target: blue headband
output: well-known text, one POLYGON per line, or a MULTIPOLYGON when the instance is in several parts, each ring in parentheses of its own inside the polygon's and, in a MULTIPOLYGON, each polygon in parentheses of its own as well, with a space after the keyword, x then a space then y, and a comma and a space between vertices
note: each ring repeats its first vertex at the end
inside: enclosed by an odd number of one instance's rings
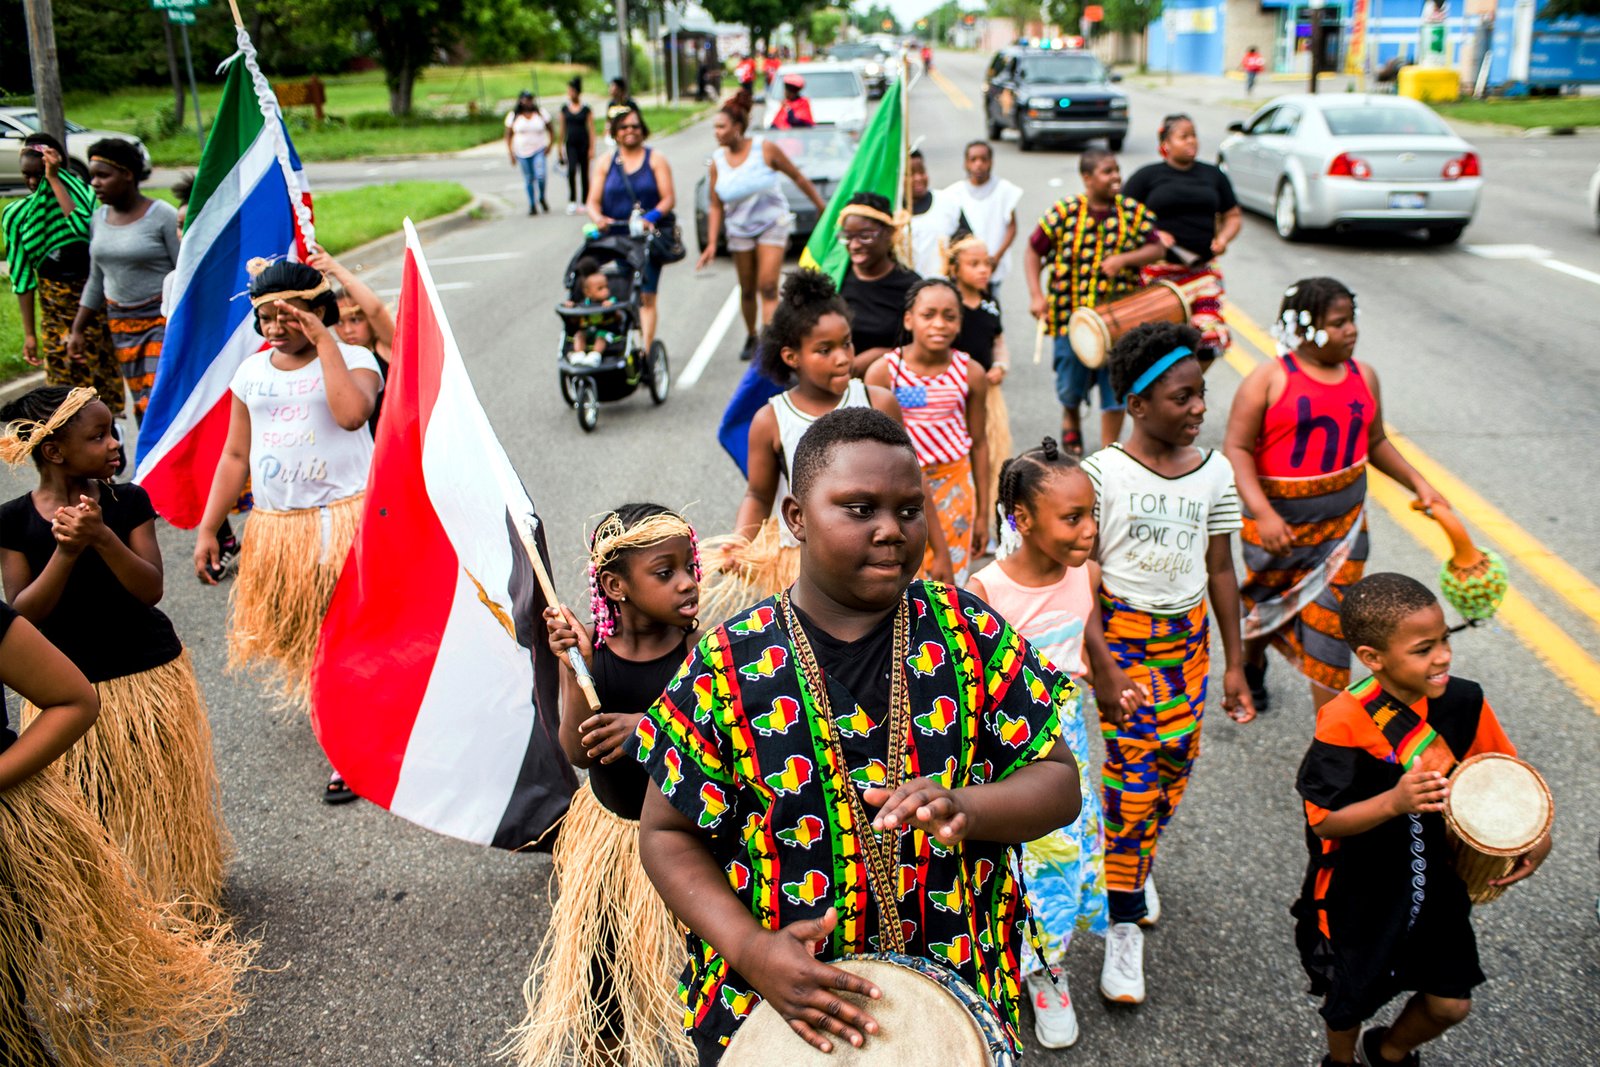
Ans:
POLYGON ((1129 395, 1140 394, 1177 363, 1183 359, 1195 355, 1188 346, 1179 346, 1158 360, 1136 379, 1129 390, 1129 395))

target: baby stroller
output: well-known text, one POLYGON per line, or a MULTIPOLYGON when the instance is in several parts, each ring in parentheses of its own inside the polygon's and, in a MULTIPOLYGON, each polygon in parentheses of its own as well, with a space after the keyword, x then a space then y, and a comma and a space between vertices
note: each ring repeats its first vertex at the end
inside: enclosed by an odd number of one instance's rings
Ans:
POLYGON ((568 301, 555 308, 563 322, 558 368, 562 398, 575 410, 581 429, 591 433, 597 425, 600 403, 618 401, 631 395, 644 382, 655 405, 666 402, 670 388, 670 370, 666 347, 658 338, 647 353, 642 351, 639 290, 648 252, 644 241, 624 235, 590 237, 569 262, 565 275, 568 301), (611 331, 617 335, 607 344, 597 365, 593 365, 573 352, 574 335, 586 329, 584 321, 600 315, 611 315, 616 325, 611 331), (577 264, 585 257, 599 262, 610 289, 610 302, 599 306, 582 306, 581 282, 576 275, 577 264))

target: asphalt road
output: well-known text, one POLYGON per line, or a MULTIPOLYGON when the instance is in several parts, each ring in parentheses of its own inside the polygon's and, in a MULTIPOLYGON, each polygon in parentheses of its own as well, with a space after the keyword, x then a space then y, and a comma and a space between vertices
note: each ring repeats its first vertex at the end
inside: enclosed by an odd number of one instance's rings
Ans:
MULTIPOLYGON (((429 834, 364 803, 334 810, 316 802, 326 767, 305 722, 279 718, 259 686, 223 673, 225 596, 190 579, 188 535, 162 529, 170 576, 165 606, 192 651, 211 705, 228 819, 238 842, 228 902, 265 943, 250 1009, 234 1026, 224 1064, 485 1064, 521 1011, 520 983, 548 915, 549 860, 481 849, 429 834)), ((1253 321, 1270 322, 1283 287, 1304 274, 1335 274, 1360 294, 1363 357, 1380 369, 1390 424, 1581 574, 1600 574, 1599 505, 1574 467, 1592 452, 1600 369, 1594 358, 1600 251, 1581 194, 1597 156, 1595 140, 1477 137, 1489 184, 1481 214, 1462 246, 1538 245, 1542 257, 1503 259, 1401 239, 1343 239, 1287 246, 1254 217, 1225 259, 1231 301, 1253 321)), ((701 379, 656 410, 644 395, 603 407, 598 432, 583 436, 554 386, 559 274, 579 244, 581 219, 522 215, 517 175, 492 152, 477 158, 312 166, 319 188, 407 177, 451 177, 507 204, 509 212, 441 237, 426 250, 483 404, 549 526, 559 585, 579 605, 583 523, 603 508, 641 497, 684 507, 705 534, 728 528, 743 484, 712 437, 738 373, 739 328, 707 336, 734 283, 726 260, 697 276, 687 263, 666 271, 661 332, 679 372, 699 345, 713 346, 701 379)), ((1214 715, 1194 782, 1156 863, 1166 915, 1148 940, 1149 1002, 1138 1010, 1108 1010, 1096 995, 1100 945, 1082 937, 1068 965, 1084 1033, 1075 1050, 1028 1055, 1029 1062, 1127 1065, 1316 1063, 1321 1031, 1292 943, 1288 912, 1306 863, 1293 775, 1310 736, 1310 711, 1280 662, 1272 677, 1276 710, 1247 727, 1214 715)), ((1557 798, 1556 849, 1538 877, 1477 914, 1485 973, 1474 1016, 1427 1053, 1429 1064, 1589 1064, 1599 1059, 1600 926, 1596 926, 1598 708, 1575 693, 1535 651, 1525 629, 1497 623, 1457 639, 1457 672, 1482 682, 1522 752, 1544 771, 1557 798)), ((912 93, 912 122, 939 185, 959 178, 960 145, 979 135, 979 57, 946 56, 940 64, 958 94, 923 79, 912 93)), ((1048 364, 1032 366, 1023 283, 1015 273, 1002 294, 1015 362, 1006 390, 1019 443, 1059 426, 1048 364)), ((1207 157, 1239 110, 1136 81, 1124 174, 1152 158, 1158 116, 1180 108, 1195 115, 1207 157)), ((1010 139, 997 148, 996 172, 1024 187, 1023 224, 1078 187, 1074 152, 1021 153, 1010 139)), ((1579 646, 1564 668, 1600 654, 1596 621, 1521 564, 1511 560, 1514 585, 1579 646)), ((1371 567, 1431 577, 1438 566, 1433 550, 1376 510, 1371 567)), ((704 124, 662 141, 685 199, 713 143, 704 124)), ((1210 375, 1212 411, 1201 443, 1217 447, 1238 373, 1220 364, 1210 375)), ((378 289, 398 285, 396 263, 365 264, 378 289)), ((8 496, 30 483, 0 474, 8 496)))

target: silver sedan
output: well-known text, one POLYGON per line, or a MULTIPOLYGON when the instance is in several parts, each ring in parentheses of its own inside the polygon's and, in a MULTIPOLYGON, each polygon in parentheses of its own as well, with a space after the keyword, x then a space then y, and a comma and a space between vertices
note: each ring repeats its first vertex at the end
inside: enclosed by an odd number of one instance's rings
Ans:
POLYGON ((1361 94, 1299 94, 1275 98, 1243 123, 1234 123, 1219 148, 1218 165, 1227 172, 1241 206, 1272 217, 1280 237, 1293 241, 1320 229, 1424 230, 1433 243, 1453 243, 1473 219, 1482 189, 1481 163, 1472 145, 1454 134, 1438 115, 1418 101, 1396 96, 1361 94))

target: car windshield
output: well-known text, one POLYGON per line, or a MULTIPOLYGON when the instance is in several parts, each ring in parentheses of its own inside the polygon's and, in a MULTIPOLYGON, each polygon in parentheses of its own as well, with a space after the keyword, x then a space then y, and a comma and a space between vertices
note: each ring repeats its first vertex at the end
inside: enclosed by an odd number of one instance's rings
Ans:
MULTIPOLYGON (((831 99, 856 97, 861 95, 860 83, 853 72, 840 70, 841 71, 807 71, 803 75, 805 83, 801 91, 803 96, 812 99, 831 99)), ((782 95, 780 79, 774 81, 772 96, 777 97, 782 95)))
POLYGON ((1433 112, 1420 107, 1333 107, 1323 109, 1323 115, 1331 133, 1336 136, 1402 136, 1406 135, 1445 136, 1452 134, 1450 128, 1433 112))
POLYGON ((834 162, 848 162, 853 152, 854 140, 832 127, 814 127, 816 128, 784 131, 781 136, 769 136, 772 141, 798 166, 812 166, 834 162))
POLYGON ((834 58, 839 59, 876 58, 882 54, 877 47, 869 44, 847 44, 838 46, 830 50, 829 55, 834 58))
POLYGON ((1019 61, 1019 75, 1022 80, 1030 82, 1066 83, 1091 83, 1103 80, 1103 69, 1099 61, 1091 55, 1032 55, 1024 57, 1019 61))
MULTIPOLYGON (((42 125, 36 111, 24 111, 20 112, 11 112, 9 117, 25 127, 32 132, 41 132, 42 125)), ((65 126, 68 133, 80 133, 85 132, 86 128, 67 120, 65 126)))

